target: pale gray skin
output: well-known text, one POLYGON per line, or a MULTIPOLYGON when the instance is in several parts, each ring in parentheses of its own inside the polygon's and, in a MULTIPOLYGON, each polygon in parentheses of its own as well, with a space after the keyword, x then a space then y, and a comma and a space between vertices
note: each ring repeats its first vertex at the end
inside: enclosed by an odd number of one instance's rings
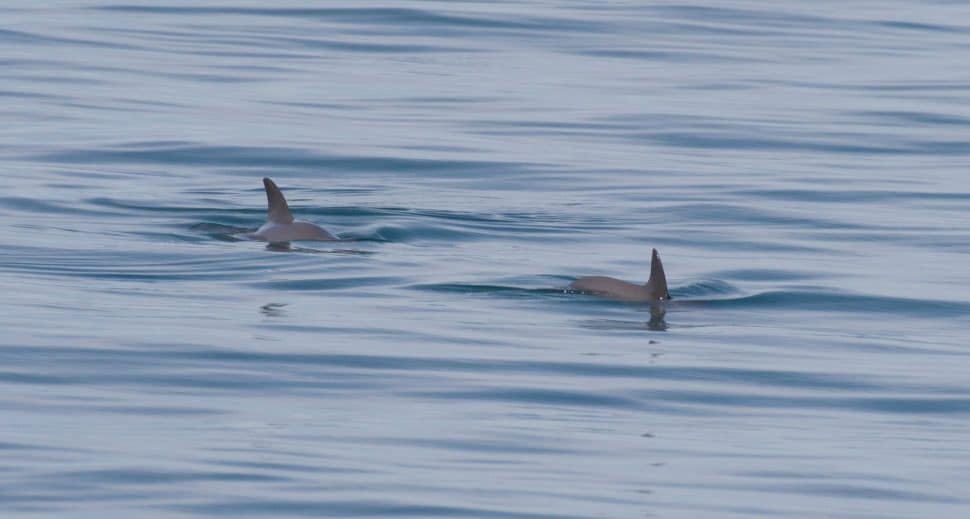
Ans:
POLYGON ((653 249, 652 254, 650 278, 646 284, 640 285, 610 277, 600 276, 595 276, 579 278, 569 286, 570 289, 626 302, 647 303, 654 303, 667 301, 671 300, 668 289, 664 269, 657 250, 653 249))
POLYGON ((283 243, 293 241, 330 241, 339 239, 324 229, 312 223, 304 221, 295 221, 289 209, 286 201, 282 193, 275 183, 270 178, 263 178, 268 204, 267 222, 260 227, 256 232, 251 234, 250 237, 272 243, 283 243))

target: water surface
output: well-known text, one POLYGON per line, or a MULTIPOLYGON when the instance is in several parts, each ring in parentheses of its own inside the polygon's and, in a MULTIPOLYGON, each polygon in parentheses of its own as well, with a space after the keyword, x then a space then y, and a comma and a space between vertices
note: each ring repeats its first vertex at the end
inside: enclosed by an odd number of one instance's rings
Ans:
POLYGON ((968 474, 970 254, 970 77, 966 73, 970 10, 960 3, 731 2, 646 4, 639 2, 258 2, 207 0, 166 5, 144 2, 71 1, 0 8, 0 167, 0 289, 5 295, 0 321, 0 515, 21 517, 322 517, 956 517, 970 513, 968 474), (607 275, 645 282, 652 247, 661 250, 674 300, 662 320, 645 308, 562 291, 578 275, 607 275), (236 237, 264 219, 263 175, 278 181, 296 214, 348 239, 340 243, 297 243, 288 251, 236 237))

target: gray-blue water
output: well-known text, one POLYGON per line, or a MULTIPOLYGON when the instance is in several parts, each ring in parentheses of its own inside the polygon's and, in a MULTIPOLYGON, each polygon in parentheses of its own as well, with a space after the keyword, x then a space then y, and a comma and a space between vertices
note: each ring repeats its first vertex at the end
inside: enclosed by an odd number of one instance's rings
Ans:
POLYGON ((176 4, 98 1, 8 3, 0 9, 0 290, 0 514, 4 517, 494 517, 537 518, 722 517, 960 517, 970 515, 970 68, 970 6, 961 2, 493 2, 266 2, 209 0, 176 4), (651 319, 647 308, 562 291, 578 275, 604 275, 644 282, 653 246, 664 259, 674 301, 663 319, 651 319), (353 241, 297 244, 288 252, 235 237, 265 220, 264 175, 279 182, 296 214, 353 241))

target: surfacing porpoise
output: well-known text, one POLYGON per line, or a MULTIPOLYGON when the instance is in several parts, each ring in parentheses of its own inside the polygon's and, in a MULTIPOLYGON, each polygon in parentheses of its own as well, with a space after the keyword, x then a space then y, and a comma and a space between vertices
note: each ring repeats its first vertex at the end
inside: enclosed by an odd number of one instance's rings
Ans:
POLYGON ((281 191, 270 178, 262 178, 267 197, 268 207, 267 221, 255 232, 249 235, 251 238, 266 241, 272 243, 283 243, 293 241, 311 240, 316 241, 326 241, 339 240, 334 235, 321 227, 310 222, 295 220, 281 191))
POLYGON ((583 277, 578 279, 569 285, 569 289, 627 302, 657 303, 671 300, 667 285, 664 269, 657 250, 653 248, 652 253, 650 279, 643 285, 631 283, 611 277, 599 276, 583 277))

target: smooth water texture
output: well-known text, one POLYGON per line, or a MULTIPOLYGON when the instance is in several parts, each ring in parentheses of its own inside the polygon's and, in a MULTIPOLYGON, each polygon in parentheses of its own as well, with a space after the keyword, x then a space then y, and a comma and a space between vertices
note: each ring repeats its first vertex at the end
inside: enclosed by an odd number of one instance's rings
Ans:
POLYGON ((107 2, 8 3, 0 9, 0 244, 0 455, 0 514, 4 517, 511 517, 515 518, 746 517, 960 517, 970 514, 970 255, 970 7, 961 2, 403 2, 107 2), (653 246, 661 251, 674 299, 663 318, 651 318, 648 308, 562 291, 576 276, 605 275, 645 282, 653 246), (278 181, 297 217, 318 223, 348 241, 275 247, 237 238, 265 221, 264 175, 278 181))

